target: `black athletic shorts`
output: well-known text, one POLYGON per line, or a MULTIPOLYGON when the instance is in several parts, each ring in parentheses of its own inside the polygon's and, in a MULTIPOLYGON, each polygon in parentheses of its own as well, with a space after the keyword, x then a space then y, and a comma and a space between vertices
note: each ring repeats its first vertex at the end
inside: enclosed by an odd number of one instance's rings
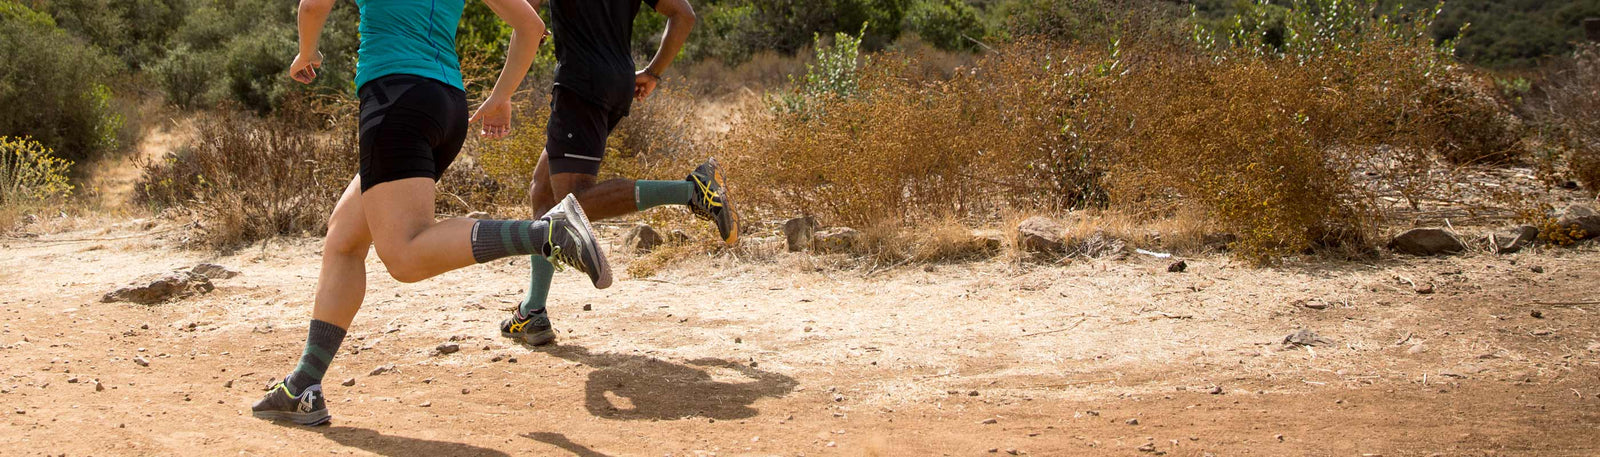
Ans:
POLYGON ((388 75, 369 81, 358 90, 360 105, 359 143, 361 188, 363 192, 379 184, 408 178, 427 177, 437 181, 459 153, 468 133, 467 105, 464 91, 430 78, 410 75, 388 75))
POLYGON ((570 89, 558 85, 552 90, 551 113, 547 127, 547 141, 545 147, 547 151, 551 174, 574 173, 597 175, 605 155, 607 138, 621 119, 627 115, 627 105, 617 109, 608 109, 588 99, 582 97, 570 89))

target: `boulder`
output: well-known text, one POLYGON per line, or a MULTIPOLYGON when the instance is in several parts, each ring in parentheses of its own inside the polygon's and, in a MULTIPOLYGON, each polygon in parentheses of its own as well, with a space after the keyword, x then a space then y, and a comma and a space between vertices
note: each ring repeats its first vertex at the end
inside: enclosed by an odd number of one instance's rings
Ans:
POLYGON ((815 235, 814 246, 817 251, 825 253, 844 253, 852 251, 860 241, 861 235, 859 231, 848 227, 835 227, 819 231, 815 235))
POLYGON ((1056 253, 1063 252, 1066 246, 1064 235, 1066 228, 1061 224, 1051 219, 1039 216, 1035 216, 1027 219, 1017 226, 1017 242, 1019 247, 1026 252, 1045 252, 1056 253))
POLYGON ((209 279, 217 280, 218 279, 228 279, 239 275, 240 273, 218 264, 206 263, 202 263, 190 269, 190 272, 204 276, 209 279))
POLYGON ((1517 252, 1533 243, 1538 237, 1540 232, 1538 228, 1530 225, 1522 225, 1491 233, 1486 236, 1486 240, 1496 254, 1508 254, 1517 252))
POLYGON ((146 276, 128 285, 107 293, 102 298, 101 302, 129 302, 148 305, 161 303, 172 299, 185 297, 199 293, 207 293, 215 288, 207 276, 188 271, 178 271, 164 274, 146 276))
POLYGON ((784 222, 783 230, 787 243, 788 252, 798 252, 813 248, 817 223, 811 215, 790 219, 784 222))
POLYGON ((640 223, 636 225, 628 230, 623 239, 623 246, 636 252, 647 252, 664 243, 664 239, 660 233, 647 224, 640 223))
POLYGON ((1584 232, 1573 238, 1582 240, 1600 237, 1600 214, 1590 207, 1582 205, 1570 205, 1557 215, 1557 224, 1561 227, 1580 230, 1584 232))
POLYGON ((1001 232, 994 230, 979 230, 971 232, 971 237, 964 241, 963 251, 991 253, 1000 251, 1004 244, 1004 237, 1001 232))
POLYGON ((1467 247, 1457 237, 1444 229, 1436 228, 1417 228, 1409 230, 1394 237, 1388 245, 1389 249, 1400 253, 1421 256, 1430 256, 1463 252, 1467 247))

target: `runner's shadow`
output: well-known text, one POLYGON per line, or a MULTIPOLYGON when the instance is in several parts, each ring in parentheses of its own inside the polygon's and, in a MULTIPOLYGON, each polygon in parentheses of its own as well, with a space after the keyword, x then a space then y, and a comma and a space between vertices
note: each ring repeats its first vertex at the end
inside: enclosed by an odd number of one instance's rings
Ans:
POLYGON ((759 412, 750 406, 763 397, 781 397, 793 391, 798 384, 793 378, 731 361, 711 358, 694 359, 680 364, 645 356, 609 353, 593 353, 583 346, 557 345, 533 348, 535 350, 593 367, 586 384, 585 407, 593 415, 612 419, 633 420, 672 420, 698 416, 722 420, 755 417, 759 412), (718 380, 713 373, 725 379, 736 376, 744 380, 718 380))
POLYGON ((372 453, 387 456, 468 456, 509 457, 509 454, 496 450, 459 443, 429 440, 382 434, 368 429, 343 426, 309 428, 320 433, 327 438, 344 446, 359 448, 372 453))
POLYGON ((521 436, 554 446, 570 452, 579 457, 610 457, 606 454, 600 453, 581 445, 574 443, 563 434, 551 432, 527 433, 521 436))

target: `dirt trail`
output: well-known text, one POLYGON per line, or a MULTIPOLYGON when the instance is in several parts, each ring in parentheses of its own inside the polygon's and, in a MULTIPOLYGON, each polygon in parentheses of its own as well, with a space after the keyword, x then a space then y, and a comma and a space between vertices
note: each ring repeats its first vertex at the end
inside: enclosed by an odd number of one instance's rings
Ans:
POLYGON ((300 355, 317 267, 317 240, 281 240, 222 257, 171 249, 132 227, 0 242, 0 449, 27 455, 286 455, 896 455, 1191 455, 1594 455, 1600 452, 1600 330, 1600 252, 1593 246, 1518 254, 1250 270, 1219 257, 1191 259, 1188 273, 1166 273, 1164 262, 1139 257, 1045 266, 994 262, 905 267, 874 273, 833 269, 807 255, 776 254, 757 260, 718 256, 691 260, 650 279, 625 279, 606 291, 593 291, 576 274, 558 274, 551 309, 562 338, 554 348, 529 348, 500 341, 494 325, 520 297, 526 264, 504 261, 465 269, 417 284, 396 284, 371 256, 368 301, 326 378, 334 424, 316 429, 274 425, 250 418, 247 406, 300 355), (220 262, 244 273, 218 282, 214 292, 156 306, 99 303, 99 295, 139 275, 190 266, 202 261, 220 262), (1283 336, 1304 327, 1332 341, 1312 349, 1282 345, 1283 336), (1399 278, 1434 285, 1437 293, 1419 296, 1399 278), (455 338, 462 350, 435 356, 433 347, 455 338), (108 241, 51 241, 132 236, 108 241))
POLYGON ((129 156, 104 159, 92 164, 84 191, 93 196, 94 207, 115 212, 134 200, 133 195, 142 172, 139 163, 158 160, 182 145, 192 143, 195 133, 194 119, 175 119, 152 127, 129 156))

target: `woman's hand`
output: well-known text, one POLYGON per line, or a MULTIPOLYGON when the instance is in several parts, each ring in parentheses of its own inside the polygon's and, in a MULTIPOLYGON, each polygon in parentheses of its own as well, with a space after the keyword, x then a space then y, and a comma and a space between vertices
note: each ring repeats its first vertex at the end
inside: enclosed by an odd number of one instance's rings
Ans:
POLYGON ((321 67, 323 55, 319 52, 315 52, 315 55, 308 56, 305 52, 298 54, 289 68, 289 73, 292 79, 304 84, 311 84, 316 77, 316 70, 321 67))
POLYGON ((482 126, 480 130, 480 135, 485 138, 494 139, 505 137, 510 133, 510 129, 512 114, 512 103, 508 100, 499 100, 492 97, 479 107, 469 120, 470 124, 482 121, 482 126))

